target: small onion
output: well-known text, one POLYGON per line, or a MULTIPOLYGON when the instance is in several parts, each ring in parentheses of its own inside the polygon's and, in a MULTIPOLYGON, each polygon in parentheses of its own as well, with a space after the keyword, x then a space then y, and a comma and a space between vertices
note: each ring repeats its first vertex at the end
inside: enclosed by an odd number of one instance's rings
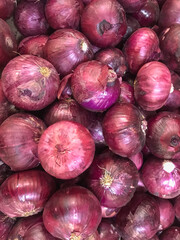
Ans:
POLYGON ((159 237, 160 240, 171 240, 169 239, 175 240, 179 240, 180 238, 180 227, 176 226, 173 226, 169 228, 162 232, 162 233, 159 237))
POLYGON ((174 206, 175 214, 176 218, 180 221, 180 195, 175 199, 174 206))
POLYGON ((127 13, 132 13, 137 11, 145 4, 147 0, 118 0, 118 1, 123 7, 127 13))
POLYGON ((70 74, 69 74, 64 77, 63 78, 60 83, 58 91, 57 96, 58 99, 63 98, 71 98, 72 96, 72 92, 71 88, 70 81, 72 74, 71 72, 70 74))
POLYGON ((55 182, 53 178, 46 173, 40 170, 29 170, 15 173, 9 177, 4 181, 0 187, 0 211, 1 211, 10 217, 26 217, 37 214, 37 213, 42 211, 46 203, 50 196, 54 193, 55 189, 55 182))
POLYGON ((101 220, 101 209, 100 204, 96 197, 87 189, 83 187, 77 186, 65 188, 58 191, 53 195, 47 203, 44 210, 43 215, 43 221, 46 228, 54 237, 65 239, 78 240, 82 240, 87 237, 94 233, 98 226, 101 220))
POLYGON ((1 0, 0 3, 0 18, 4 19, 4 20, 12 16, 13 13, 16 6, 16 0, 1 0))
POLYGON ((99 225, 98 227, 98 231, 100 236, 100 240, 119 240, 120 238, 120 236, 114 224, 113 223, 112 219, 103 219, 99 225))
POLYGON ((112 208, 106 207, 101 205, 102 215, 103 218, 111 218, 117 215, 120 209, 121 208, 112 208))
POLYGON ((14 218, 10 218, 6 215, 4 215, 1 211, 0 213, 0 234, 1 240, 6 240, 8 239, 8 235, 10 231, 15 223, 16 219, 14 218))

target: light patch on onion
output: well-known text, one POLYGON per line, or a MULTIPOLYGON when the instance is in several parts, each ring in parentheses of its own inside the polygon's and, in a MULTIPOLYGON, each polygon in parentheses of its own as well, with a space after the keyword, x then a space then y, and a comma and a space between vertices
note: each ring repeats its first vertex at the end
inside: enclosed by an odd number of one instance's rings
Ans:
POLYGON ((163 170, 167 172, 167 173, 171 173, 173 170, 174 172, 175 166, 173 163, 173 162, 166 160, 163 162, 163 170))
POLYGON ((112 184, 113 180, 112 175, 111 177, 111 173, 106 170, 105 171, 105 172, 103 176, 100 180, 101 185, 105 188, 110 188, 112 184))
POLYGON ((12 39, 10 37, 6 37, 5 40, 6 46, 9 48, 13 48, 14 47, 12 39))
POLYGON ((81 48, 83 52, 87 52, 88 48, 88 46, 86 42, 84 41, 82 41, 80 45, 81 45, 81 48))

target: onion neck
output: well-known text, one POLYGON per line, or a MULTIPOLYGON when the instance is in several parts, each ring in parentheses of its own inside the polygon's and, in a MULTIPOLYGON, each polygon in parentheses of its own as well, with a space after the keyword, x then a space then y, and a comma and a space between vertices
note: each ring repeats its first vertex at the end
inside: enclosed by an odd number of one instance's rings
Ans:
POLYGON ((80 237, 79 233, 72 233, 70 239, 71 240, 81 240, 81 235, 80 237))
POLYGON ((100 182, 103 187, 108 189, 109 188, 111 187, 113 180, 113 179, 110 173, 106 170, 105 171, 105 172, 103 176, 101 177, 100 182))
POLYGON ((105 19, 97 25, 97 28, 98 32, 101 36, 106 32, 112 28, 112 27, 111 23, 107 22, 105 19))

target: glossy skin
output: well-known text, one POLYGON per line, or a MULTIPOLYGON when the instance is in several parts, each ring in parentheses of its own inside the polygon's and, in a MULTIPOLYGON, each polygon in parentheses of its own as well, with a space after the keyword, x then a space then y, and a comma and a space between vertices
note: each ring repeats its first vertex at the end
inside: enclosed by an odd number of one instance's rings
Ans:
POLYGON ((179 240, 180 238, 180 227, 173 226, 164 231, 163 232, 159 237, 160 240, 170 240, 168 239, 179 240))
POLYGON ((102 213, 102 217, 105 218, 111 218, 115 216, 116 216, 120 209, 121 208, 110 208, 103 206, 101 206, 102 213))
POLYGON ((116 228, 113 223, 112 219, 103 219, 98 227, 98 231, 100 236, 100 240, 118 240, 120 239, 120 235, 118 233, 116 228))
POLYGON ((16 219, 14 218, 10 218, 6 215, 4 215, 1 211, 0 213, 0 234, 1 240, 6 240, 8 239, 8 235, 10 231, 15 223, 16 219))

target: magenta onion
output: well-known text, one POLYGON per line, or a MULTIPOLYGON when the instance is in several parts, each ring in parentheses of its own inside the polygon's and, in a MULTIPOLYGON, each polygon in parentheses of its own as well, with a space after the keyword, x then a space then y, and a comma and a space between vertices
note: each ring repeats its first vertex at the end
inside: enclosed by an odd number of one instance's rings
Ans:
POLYGON ((176 218, 180 221, 180 195, 175 199, 174 206, 175 214, 176 218))
POLYGON ((6 19, 12 16, 15 8, 16 6, 16 0, 1 0, 0 3, 0 18, 5 19, 6 19))
POLYGON ((42 121, 38 118, 31 114, 25 113, 17 113, 7 118, 0 126, 0 157, 12 170, 17 171, 29 169, 33 168, 39 165, 38 152, 38 143, 41 136, 46 127, 42 121))
POLYGON ((119 81, 115 72, 106 65, 105 65, 100 62, 94 60, 83 63, 79 64, 74 71, 71 78, 71 87, 73 95, 75 99, 80 105, 88 110, 97 112, 101 112, 106 110, 114 104, 117 100, 120 93, 120 86, 119 81))
POLYGON ((1 161, 0 162, 0 186, 3 182, 3 181, 13 173, 9 167, 9 166, 5 164, 1 161))
POLYGON ((121 208, 117 216, 116 217, 116 224, 118 229, 124 240, 131 240, 129 239, 138 240, 147 240, 151 238, 155 235, 158 230, 160 220, 160 216, 158 204, 155 199, 151 196, 145 193, 140 193, 136 192, 133 198, 125 207, 121 208))
POLYGON ((145 141, 145 137, 146 121, 142 119, 142 117, 138 109, 133 104, 127 103, 117 103, 109 109, 105 115, 103 122, 103 130, 104 136, 106 143, 113 152, 121 156, 125 157, 129 157, 136 154, 141 151, 144 145, 145 141))
POLYGON ((177 160, 172 160, 174 161, 163 159, 159 159, 153 156, 149 156, 145 162, 141 170, 141 178, 148 191, 152 194, 161 198, 169 199, 177 197, 180 193, 180 164, 179 159, 177 160))
POLYGON ((161 108, 165 103, 167 100, 171 90, 171 75, 169 70, 166 66, 166 65, 160 62, 154 61, 153 61, 143 65, 138 72, 134 83, 134 92, 135 98, 137 102, 142 108, 143 109, 149 111, 154 111, 161 108))
POLYGON ((102 5, 102 1, 100 0, 90 2, 83 11, 81 19, 81 27, 82 31, 93 44, 101 48, 113 47, 117 45, 121 40, 123 36, 126 32, 127 26, 125 12, 121 5, 115 0, 104 0, 103 3, 103 8, 102 5))
POLYGON ((176 240, 180 239, 180 227, 176 226, 173 226, 169 228, 162 232, 162 233, 159 237, 160 240, 169 240, 171 239, 176 240))
POLYGON ((4 215, 1 211, 0 214, 0 234, 1 240, 6 240, 8 239, 8 235, 14 224, 16 220, 15 218, 10 218, 6 215, 4 215))
POLYGON ((136 154, 129 157, 130 160, 133 161, 136 166, 138 170, 142 167, 143 163, 143 156, 142 152, 140 152, 136 154))
POLYGON ((82 62, 87 61, 92 59, 94 54, 93 51, 92 46, 86 37, 80 32, 76 30, 72 29, 60 29, 51 34, 44 48, 45 58, 53 64, 61 76, 64 76, 72 72, 72 70, 82 62))
POLYGON ((145 4, 147 0, 118 0, 118 1, 123 7, 127 13, 132 13, 137 11, 145 4))
POLYGON ((134 90, 133 86, 131 86, 128 82, 122 81, 121 85, 120 86, 121 91, 120 92, 119 98, 119 102, 124 103, 128 103, 135 104, 134 94, 134 90))
POLYGON ((40 170, 29 170, 15 173, 9 177, 4 181, 0 187, 0 211, 1 211, 10 217, 26 217, 32 215, 34 215, 43 210, 45 204, 49 198, 55 191, 55 182, 53 178, 46 173, 40 170))
POLYGON ((120 209, 121 208, 112 208, 106 207, 101 205, 102 215, 103 218, 111 218, 115 216, 116 216, 120 209))
POLYGON ((125 43, 123 47, 123 51, 127 62, 129 71, 133 74, 136 74, 138 71, 145 63, 156 60, 159 60, 160 54, 159 44, 159 40, 156 34, 152 29, 145 27, 144 28, 140 28, 135 31, 128 39, 125 43))
POLYGON ((100 204, 96 197, 87 189, 83 187, 77 186, 65 188, 58 191, 53 195, 47 203, 44 209, 43 216, 43 221, 46 228, 54 237, 63 238, 61 239, 81 240, 89 236, 94 233, 98 226, 101 220, 101 209, 100 204))
POLYGON ((112 219, 103 219, 99 225, 98 227, 98 231, 100 236, 100 240, 119 240, 120 238, 120 236, 114 224, 113 223, 112 219))
POLYGON ((38 154, 41 164, 45 171, 57 178, 64 179, 68 179, 75 178, 87 169, 93 161, 95 149, 95 145, 90 133, 84 126, 78 123, 71 121, 60 121, 55 123, 47 128, 42 135, 39 142, 38 147, 38 154))
POLYGON ((19 31, 19 32, 25 36, 31 36, 35 35, 46 34, 48 31, 49 25, 45 17, 44 9, 45 5, 44 1, 33 1, 21 0, 18 4, 16 9, 15 10, 14 20, 15 24, 19 31))
POLYGON ((152 154, 156 156, 156 157, 168 159, 175 159, 175 158, 179 159, 180 155, 180 115, 175 113, 176 112, 159 112, 158 114, 151 118, 148 122, 147 137, 146 141, 148 147, 152 154))
POLYGON ((47 0, 45 7, 45 14, 48 22, 50 26, 54 29, 70 28, 77 29, 79 28, 80 19, 83 9, 83 4, 82 0, 47 0))
POLYGON ((44 47, 48 39, 48 36, 46 35, 38 35, 36 36, 32 36, 24 38, 19 44, 18 47, 18 52, 21 54, 29 54, 44 58, 44 47))
POLYGON ((23 55, 15 58, 10 61, 3 70, 1 79, 2 83, 2 87, 5 95, 9 101, 15 105, 16 107, 31 111, 36 110, 40 110, 42 109, 54 101, 56 98, 60 81, 59 76, 56 70, 52 64, 44 59, 36 56, 30 55, 23 55))

